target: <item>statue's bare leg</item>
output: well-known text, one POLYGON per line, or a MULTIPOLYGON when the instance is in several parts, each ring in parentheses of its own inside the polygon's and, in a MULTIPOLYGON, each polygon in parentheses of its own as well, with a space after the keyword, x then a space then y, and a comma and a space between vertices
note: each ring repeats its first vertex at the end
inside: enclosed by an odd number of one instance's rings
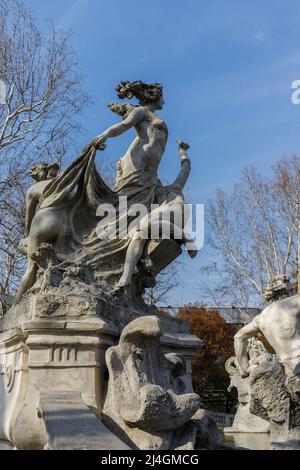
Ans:
POLYGON ((17 292, 15 298, 14 304, 19 303, 23 295, 35 284, 38 267, 37 263, 32 258, 33 252, 34 254, 42 243, 48 243, 57 239, 60 230, 61 220, 57 216, 57 212, 53 211, 50 209, 46 209, 36 214, 33 220, 28 238, 27 257, 28 261, 28 265, 17 292))
POLYGON ((16 304, 20 302, 21 299, 25 292, 31 288, 34 284, 36 280, 37 270, 38 272, 38 266, 36 262, 30 256, 36 251, 39 246, 39 237, 33 236, 28 237, 27 256, 28 263, 25 274, 22 279, 16 294, 14 303, 16 304))
MULTIPOLYGON (((123 273, 115 288, 117 289, 128 286, 131 284, 132 275, 135 268, 142 255, 145 244, 148 238, 148 226, 145 226, 145 223, 141 223, 141 229, 135 232, 127 249, 123 273)), ((189 244, 187 250, 189 255, 192 257, 196 256, 198 250, 192 238, 179 227, 166 220, 162 220, 158 221, 152 221, 151 228, 155 233, 160 234, 159 238, 171 238, 180 240, 185 244, 189 244)))
POLYGON ((28 265, 25 273, 20 284, 18 289, 14 300, 14 304, 18 304, 20 301, 25 292, 31 288, 34 284, 36 280, 37 270, 38 272, 38 267, 37 263, 30 259, 28 259, 28 265))
POLYGON ((183 231, 182 235, 182 239, 185 246, 190 257, 193 258, 197 255, 198 251, 198 248, 194 240, 191 236, 191 235, 184 231, 183 231))
POLYGON ((161 221, 154 222, 151 226, 155 233, 159 233, 159 238, 170 238, 181 241, 186 247, 188 253, 191 258, 193 258, 198 254, 198 249, 196 244, 191 235, 186 232, 180 227, 172 223, 168 220, 159 220, 161 221))
POLYGON ((151 228, 152 238, 172 238, 176 240, 181 240, 186 247, 188 253, 191 258, 194 258, 198 252, 198 248, 194 240, 189 233, 185 232, 183 228, 180 225, 183 219, 183 210, 181 204, 175 204, 169 205, 165 205, 164 207, 160 207, 151 212, 148 216, 148 218, 143 218, 140 223, 141 230, 147 230, 146 224, 151 228), (170 222, 171 214, 173 215, 175 223, 170 222), (175 224, 177 220, 178 224, 175 224))
POLYGON ((134 269, 142 255, 145 244, 147 240, 146 238, 142 238, 143 234, 140 230, 134 233, 127 250, 126 255, 123 272, 121 277, 116 286, 116 289, 122 288, 130 285, 134 269))

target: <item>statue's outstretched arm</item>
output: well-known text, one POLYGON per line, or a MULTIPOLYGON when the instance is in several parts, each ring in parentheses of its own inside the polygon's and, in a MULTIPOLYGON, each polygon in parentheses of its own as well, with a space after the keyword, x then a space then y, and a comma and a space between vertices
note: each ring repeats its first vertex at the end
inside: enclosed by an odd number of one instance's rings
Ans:
POLYGON ((190 158, 189 157, 186 152, 186 151, 189 147, 189 145, 181 140, 177 142, 178 146, 178 149, 181 161, 181 169, 177 177, 173 183, 172 184, 179 186, 182 190, 185 185, 187 181, 190 174, 191 166, 190 158))
POLYGON ((97 147, 104 143, 107 138, 114 137, 120 135, 125 132, 129 129, 135 126, 144 119, 145 112, 143 108, 139 107, 133 109, 126 119, 119 123, 112 126, 105 131, 93 140, 93 144, 97 147))
POLYGON ((238 362, 243 371, 246 373, 248 372, 249 364, 249 359, 247 349, 248 343, 248 339, 252 337, 257 335, 260 331, 259 326, 257 320, 257 316, 253 321, 242 328, 235 334, 234 339, 234 344, 235 354, 238 362))

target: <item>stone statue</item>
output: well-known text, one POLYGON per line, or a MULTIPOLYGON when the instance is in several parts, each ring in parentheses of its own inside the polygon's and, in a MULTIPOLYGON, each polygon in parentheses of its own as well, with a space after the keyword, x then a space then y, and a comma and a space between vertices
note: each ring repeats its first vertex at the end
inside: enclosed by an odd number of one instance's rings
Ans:
POLYGON ((185 244, 191 257, 196 255, 197 249, 190 235, 183 231, 183 212, 184 200, 182 192, 190 171, 190 161, 186 153, 188 145, 182 141, 178 142, 182 168, 180 173, 174 183, 164 187, 159 181, 157 171, 166 146, 168 131, 165 122, 157 116, 156 111, 162 109, 163 101, 162 87, 159 83, 147 84, 140 81, 119 83, 116 89, 119 99, 137 97, 139 105, 111 103, 109 106, 112 111, 123 117, 122 121, 106 130, 85 147, 79 157, 57 177, 52 170, 53 179, 40 181, 28 191, 27 216, 28 239, 23 248, 27 252, 28 265, 15 299, 16 304, 21 300, 23 295, 36 283, 39 268, 35 254, 41 244, 52 244, 58 260, 62 263, 62 270, 67 262, 84 266, 91 270, 94 280, 101 280, 102 290, 135 299, 142 305, 142 295, 147 283, 155 281, 155 275, 180 254, 180 245, 185 244), (108 187, 97 170, 94 162, 97 149, 104 150, 108 139, 122 134, 131 128, 135 128, 137 135, 124 156, 118 161, 115 191, 108 187), (149 258, 155 249, 148 234, 149 224, 155 232, 155 239, 169 239, 168 252, 164 262, 160 255, 160 265, 149 271, 149 258), (131 212, 138 205, 144 208, 143 218, 135 218, 131 212), (126 198, 126 212, 120 210, 120 198, 126 198), (106 216, 105 211, 109 204, 114 212, 106 216), (174 214, 175 222, 170 222, 170 214, 174 214), (98 210, 104 207, 104 213, 98 210), (153 203, 157 209, 152 210, 153 203))
POLYGON ((273 290, 275 301, 270 303, 253 321, 238 331, 235 337, 235 351, 238 362, 244 373, 250 377, 251 397, 252 402, 250 408, 251 412, 270 421, 271 442, 277 443, 273 445, 295 448, 300 446, 300 427, 299 423, 300 401, 300 295, 287 296, 292 292, 287 278, 278 276, 272 280, 266 291, 268 300, 272 299, 271 295, 273 290), (248 339, 258 334, 262 333, 273 348, 276 355, 268 354, 252 368, 247 352, 248 339))
POLYGON ((40 201, 43 193, 46 188, 49 184, 52 179, 56 177, 60 166, 56 163, 48 164, 43 162, 33 165, 29 174, 37 182, 32 186, 31 186, 27 192, 26 209, 26 229, 28 233, 30 232, 31 224, 38 207, 40 201))
MULTIPOLYGON (((107 427, 111 430, 131 448, 148 450, 187 449, 193 449, 199 420, 203 419, 203 414, 197 415, 200 405, 200 397, 194 393, 186 393, 183 376, 186 372, 185 361, 180 354, 163 352, 160 342, 162 334, 162 326, 157 318, 152 316, 138 318, 128 324, 122 332, 118 346, 113 346, 106 351, 106 361, 109 373, 109 381, 107 395, 103 410, 103 419, 107 427)), ((220 446, 220 438, 216 432, 214 445, 220 446)))
POLYGON ((156 192, 156 200, 159 206, 143 217, 134 228, 130 235, 131 240, 126 253, 124 268, 122 275, 116 286, 116 291, 130 285, 133 272, 138 262, 141 258, 148 235, 151 230, 156 231, 157 235, 161 232, 161 236, 171 237, 177 240, 181 240, 182 243, 188 247, 187 250, 191 258, 195 257, 198 250, 191 237, 182 229, 183 223, 184 208, 185 200, 182 191, 190 172, 190 161, 186 151, 190 146, 186 143, 180 140, 178 144, 181 161, 181 170, 174 182, 166 186, 162 186, 158 181, 156 192), (172 213, 175 221, 179 219, 179 224, 173 223, 169 220, 172 213))
MULTIPOLYGON (((19 250, 28 256, 28 264, 26 272, 22 280, 15 299, 15 303, 19 302, 24 292, 26 292, 32 285, 36 278, 38 267, 32 258, 32 254, 37 250, 40 244, 40 239, 36 239, 37 228, 36 227, 38 219, 35 220, 33 230, 31 230, 32 222, 38 210, 43 193, 50 183, 56 176, 60 166, 56 163, 49 164, 42 162, 33 166, 29 174, 36 182, 35 184, 31 186, 27 192, 26 203, 26 227, 27 233, 31 235, 19 243, 19 250)), ((57 218, 57 225, 60 223, 59 218, 57 218)), ((45 219, 43 223, 47 224, 47 219, 45 219)))
MULTIPOLYGON (((255 415, 250 412, 251 392, 250 381, 249 377, 242 371, 235 357, 232 357, 226 361, 225 368, 229 375, 230 379, 230 384, 227 391, 231 391, 234 386, 237 390, 238 394, 238 407, 231 427, 224 428, 223 432, 227 433, 240 432, 248 432, 261 433, 269 432, 269 422, 255 415)), ((248 346, 247 351, 251 368, 255 367, 260 356, 265 356, 267 352, 262 342, 254 338, 248 339, 248 346)))
POLYGON ((21 449, 114 449, 123 450, 131 448, 160 449, 193 449, 198 433, 198 446, 205 448, 221 448, 220 435, 213 420, 199 407, 200 399, 192 390, 191 363, 197 349, 202 346, 201 340, 190 334, 187 323, 177 318, 165 317, 154 305, 148 306, 143 299, 144 288, 155 285, 155 277, 181 254, 181 245, 185 246, 192 258, 196 253, 197 247, 181 222, 184 217, 184 199, 182 191, 190 172, 190 161, 187 154, 188 144, 178 141, 181 170, 173 184, 163 186, 158 177, 158 170, 166 145, 168 133, 166 123, 155 113, 163 107, 162 85, 136 82, 120 82, 116 88, 119 98, 137 98, 139 105, 112 103, 108 107, 123 119, 90 142, 67 168, 57 175, 58 165, 38 164, 30 172, 37 182, 28 190, 26 220, 28 237, 20 243, 20 250, 27 255, 28 265, 12 306, 0 320, 0 440, 21 449), (115 189, 108 186, 97 169, 95 162, 97 150, 105 150, 108 139, 119 135, 133 127, 137 135, 124 156, 118 161, 115 189))
MULTIPOLYGON (((235 336, 235 350, 237 359, 243 371, 248 374, 250 365, 247 351, 248 339, 262 333, 273 348, 284 367, 288 378, 298 376, 300 372, 300 295, 288 296, 290 292, 289 285, 285 279, 283 279, 281 289, 281 298, 278 298, 276 293, 277 300, 271 303, 250 323, 237 332, 235 336)), ((276 285, 276 292, 279 290, 276 285)))

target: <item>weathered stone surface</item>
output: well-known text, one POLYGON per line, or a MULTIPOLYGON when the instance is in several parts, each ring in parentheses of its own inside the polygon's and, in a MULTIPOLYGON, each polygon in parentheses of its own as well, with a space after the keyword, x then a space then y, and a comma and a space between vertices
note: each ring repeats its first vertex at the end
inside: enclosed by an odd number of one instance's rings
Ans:
MULTIPOLYGON (((107 391, 107 365, 105 359, 105 351, 118 341, 120 330, 115 326, 97 317, 90 316, 84 320, 47 318, 24 321, 19 328, 9 330, 0 334, 0 439, 21 449, 42 449, 49 444, 49 429, 46 422, 37 411, 39 406, 43 397, 47 396, 48 403, 52 403, 53 397, 60 393, 62 400, 60 404, 62 417, 72 413, 68 407, 63 412, 64 394, 74 393, 78 397, 81 393, 82 401, 100 417, 105 398, 113 407, 119 389, 113 390, 112 380, 107 391)), ((165 332, 169 324, 153 316, 137 318, 125 328, 121 343, 125 349, 121 355, 121 360, 125 364, 124 373, 117 382, 118 386, 124 382, 127 373, 131 374, 128 387, 131 393, 121 409, 126 429, 135 424, 146 449, 153 433, 157 448, 193 448, 200 420, 192 417, 199 406, 200 400, 198 396, 192 393, 191 376, 191 362, 197 348, 202 346, 202 342, 190 334, 165 332), (143 357, 151 364, 152 370, 139 369, 139 357, 143 357), (130 358, 134 358, 131 368, 126 358, 127 351, 130 358), (162 411, 157 413, 157 406, 162 411)), ((63 437, 55 440, 56 431, 60 424, 56 421, 52 433, 51 448, 62 448, 69 445, 75 448, 86 445, 83 438, 76 443, 75 433, 70 442, 63 437)), ((127 445, 131 448, 139 447, 131 442, 131 437, 120 435, 120 427, 111 426, 111 420, 105 420, 107 427, 127 445)))
POLYGON ((53 320, 41 322, 37 321, 25 322, 22 328, 5 332, 0 335, 0 362, 1 366, 0 387, 0 439, 13 443, 19 449, 42 449, 47 442, 47 435, 43 421, 37 417, 37 406, 41 392, 62 391, 71 391, 81 393, 83 399, 87 405, 100 412, 104 400, 106 388, 105 375, 106 371, 105 360, 105 350, 115 342, 118 335, 110 326, 96 318, 81 328, 81 322, 62 322, 53 320))
POLYGON ((269 304, 253 321, 239 330, 235 337, 235 348, 236 356, 243 373, 250 376, 251 399, 250 412, 270 421, 270 435, 273 448, 300 448, 300 294, 289 296, 291 287, 286 276, 276 276, 271 282, 266 294, 269 300, 278 299, 269 304), (264 354, 252 364, 247 351, 248 340, 260 333, 263 334, 275 351, 276 355, 264 354))
MULTIPOLYGON (((232 357, 225 363, 225 368, 229 375, 230 379, 230 384, 227 391, 230 391, 234 386, 237 390, 238 394, 238 407, 234 419, 234 421, 231 427, 225 427, 223 431, 225 433, 243 432, 246 433, 260 433, 269 432, 270 428, 269 422, 250 412, 251 390, 249 377, 243 374, 237 362, 236 357, 232 357)), ((253 343, 249 341, 248 352, 252 357, 252 367, 255 367, 255 362, 258 358, 258 357, 267 353, 263 346, 261 349, 258 356, 253 357, 253 343)))
MULTIPOLYGON (((186 322, 161 316, 155 307, 146 305, 143 296, 145 288, 154 286, 157 274, 180 255, 183 244, 191 258, 197 254, 197 246, 182 222, 186 222, 183 189, 190 173, 191 164, 186 152, 190 145, 181 140, 177 142, 181 168, 175 181, 164 187, 158 179, 158 166, 163 155, 168 135, 167 126, 155 112, 163 106, 162 87, 159 83, 147 84, 137 81, 120 83, 116 88, 119 98, 138 98, 140 106, 113 104, 110 108, 125 119, 105 131, 86 146, 75 161, 59 174, 57 165, 40 164, 33 167, 31 174, 36 181, 27 193, 26 224, 28 235, 18 247, 27 257, 28 265, 14 299, 14 305, 0 321, 0 439, 14 444, 18 449, 73 448, 87 447, 84 438, 97 448, 100 435, 105 429, 102 422, 92 435, 90 422, 98 422, 86 406, 100 416, 105 401, 104 417, 114 433, 132 448, 193 448, 197 426, 193 416, 199 407, 200 398, 191 391, 191 360, 200 340, 191 337, 186 322), (118 164, 114 191, 105 182, 95 166, 96 150, 105 150, 106 140, 122 133, 134 126, 138 136, 118 164), (73 431, 69 434, 68 419, 73 422, 73 431), (81 422, 84 427, 83 437, 78 431, 81 422), (110 377, 107 391, 107 366, 110 377), (151 150, 147 150, 151 133, 151 150), (136 217, 142 206, 142 217, 136 217), (59 416, 63 417, 60 430, 59 416), (164 332, 168 333, 160 344, 164 332), (120 336, 119 345, 113 349, 120 336)), ((116 445, 108 439, 103 445, 116 445)))
MULTIPOLYGON (((24 322, 37 320, 42 321, 47 321, 51 320, 64 322, 79 321, 83 324, 95 318, 107 323, 120 332, 125 325, 139 316, 147 314, 161 315, 154 306, 147 306, 136 301, 124 298, 117 298, 107 295, 99 282, 86 282, 86 275, 88 268, 82 266, 74 277, 71 273, 65 274, 58 285, 52 282, 51 276, 47 278, 47 281, 43 280, 43 286, 41 286, 42 278, 38 278, 34 287, 26 294, 18 304, 13 306, 0 320, 0 332, 9 330, 20 326, 24 322)), ((167 330, 171 333, 189 333, 187 324, 179 319, 170 319, 161 316, 163 323, 168 325, 167 330)), ((57 266, 53 269, 58 270, 57 266)))
POLYGON ((286 376, 284 368, 276 356, 269 354, 250 374, 251 398, 250 409, 252 413, 270 421, 270 436, 273 449, 292 449, 296 448, 300 449, 300 402, 295 401, 289 393, 286 384, 286 376))
POLYGON ((227 447, 222 444, 222 440, 221 435, 215 422, 209 415, 207 411, 203 409, 199 409, 193 417, 193 422, 197 424, 196 449, 215 450, 219 450, 227 447))
POLYGON ((174 352, 163 352, 161 346, 164 342, 161 338, 163 333, 162 326, 157 318, 153 316, 138 318, 126 326, 121 335, 118 346, 110 347, 106 354, 106 360, 109 371, 109 378, 108 391, 103 410, 103 418, 108 427, 112 430, 132 448, 145 449, 193 449, 197 430, 197 418, 195 414, 200 406, 200 397, 193 393, 186 393, 185 383, 182 379, 186 372, 185 362, 183 356, 174 352))
MULTIPOLYGON (((191 164, 187 152, 189 145, 181 139, 177 141, 181 167, 177 177, 173 183, 163 186, 158 178, 158 167, 164 152, 168 136, 167 125, 155 112, 163 106, 163 87, 158 83, 148 84, 137 82, 121 82, 116 88, 119 98, 136 96, 140 102, 139 106, 112 103, 110 109, 125 119, 127 124, 120 122, 107 129, 84 148, 78 157, 61 173, 57 175, 59 168, 56 164, 49 165, 44 163, 34 166, 30 174, 36 182, 29 189, 27 194, 26 217, 27 238, 21 241, 19 248, 27 257, 28 265, 15 297, 15 303, 19 303, 26 293, 34 286, 42 290, 50 283, 54 287, 59 287, 64 296, 65 278, 83 276, 85 285, 100 284, 103 292, 146 308, 142 295, 145 288, 154 286, 156 275, 182 253, 179 245, 185 245, 190 256, 194 257, 197 253, 197 247, 185 226, 187 222, 183 190, 190 173, 191 164), (107 139, 121 134, 131 127, 135 128, 137 137, 117 165, 115 188, 109 188, 95 166, 96 150, 105 150, 107 139), (151 135, 151 150, 147 150, 149 146, 149 135, 151 135)), ((88 311, 97 309, 97 303, 85 302, 85 298, 73 292, 73 296, 67 299, 68 307, 62 304, 54 297, 50 299, 46 314, 63 316, 67 307, 69 315, 76 315, 76 310, 88 311)))
POLYGON ((82 399, 80 392, 56 391, 50 392, 41 392, 38 407, 38 412, 45 425, 48 438, 46 446, 47 450, 103 450, 107 449, 112 450, 130 450, 127 446, 106 428, 99 418, 89 409, 82 399))

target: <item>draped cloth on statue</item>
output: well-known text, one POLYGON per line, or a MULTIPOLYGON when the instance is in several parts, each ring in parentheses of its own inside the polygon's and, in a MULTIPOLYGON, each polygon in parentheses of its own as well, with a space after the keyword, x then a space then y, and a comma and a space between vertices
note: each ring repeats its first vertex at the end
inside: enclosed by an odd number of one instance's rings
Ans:
POLYGON ((143 204, 149 212, 154 201, 157 179, 157 173, 141 171, 132 165, 132 169, 125 174, 119 174, 116 183, 116 191, 112 190, 105 182, 97 170, 95 163, 96 150, 93 145, 89 145, 84 148, 79 157, 48 185, 43 194, 40 204, 39 210, 47 209, 58 210, 62 211, 62 231, 65 235, 63 239, 63 247, 61 251, 67 254, 74 261, 81 261, 87 264, 100 264, 108 258, 118 253, 122 254, 127 248, 131 237, 122 232, 119 227, 129 226, 130 220, 126 213, 119 211, 119 196, 126 196, 128 210, 134 204, 143 204), (114 238, 101 239, 98 235, 96 228, 101 218, 95 214, 100 204, 111 204, 115 209, 116 218, 106 215, 104 220, 102 215, 102 227, 107 233, 111 233, 112 227, 116 227, 114 238), (125 225, 121 223, 126 218, 125 225))

